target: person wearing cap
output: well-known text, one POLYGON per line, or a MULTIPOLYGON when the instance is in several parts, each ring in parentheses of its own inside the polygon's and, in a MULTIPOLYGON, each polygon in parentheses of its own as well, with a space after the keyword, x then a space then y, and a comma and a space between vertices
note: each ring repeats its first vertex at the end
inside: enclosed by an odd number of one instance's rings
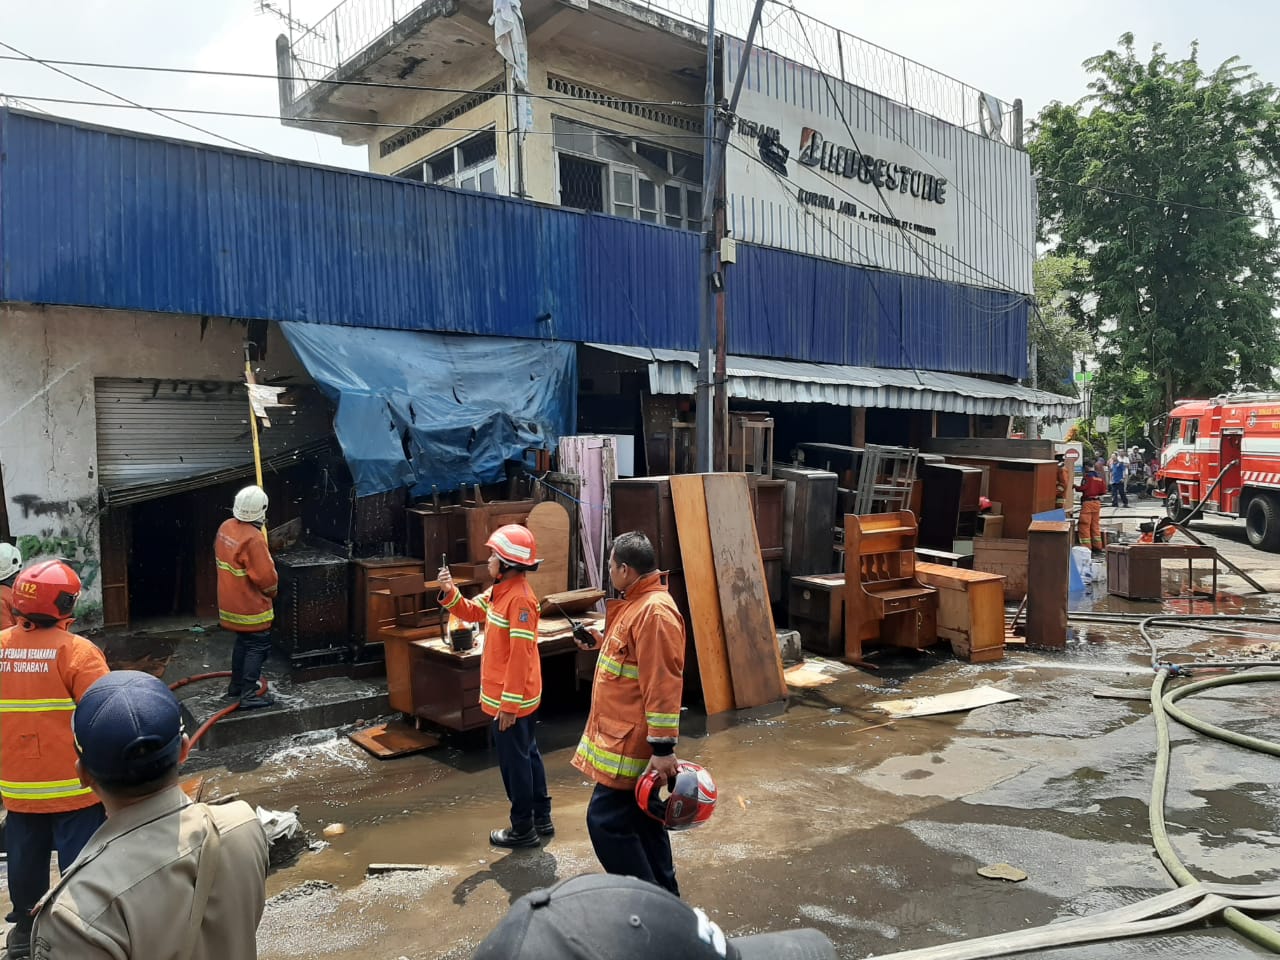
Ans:
POLYGON ((804 928, 729 938, 703 910, 690 907, 672 893, 633 877, 586 874, 522 896, 472 954, 472 960, 649 960, 834 960, 837 956, 832 942, 818 930, 804 928))
POLYGON ((238 491, 233 504, 233 517, 225 521, 217 531, 214 547, 220 625, 235 635, 230 680, 224 699, 238 700, 241 710, 272 706, 274 699, 259 693, 262 669, 271 648, 271 628, 274 617, 273 599, 277 593, 279 580, 263 529, 268 505, 267 494, 259 486, 250 486, 238 491))
POLYGON ((163 681, 139 671, 116 671, 97 681, 80 700, 72 717, 80 777, 103 802, 108 818, 38 907, 32 939, 34 960, 117 960, 130 957, 151 960, 216 960, 256 957, 256 930, 264 909, 268 843, 255 811, 243 801, 213 806, 192 802, 178 784, 178 770, 189 749, 178 701, 163 681))
POLYGON ((487 570, 495 582, 491 588, 470 601, 461 595, 447 566, 439 568, 440 603, 464 621, 484 622, 484 643, 481 656, 480 707, 493 720, 492 731, 504 787, 510 803, 510 827, 490 831, 490 844, 504 848, 538 847, 541 838, 555 835, 544 765, 535 739, 536 715, 542 694, 541 658, 536 644, 540 605, 526 577, 540 565, 533 533, 522 525, 510 524, 498 528, 485 543, 491 551, 487 570))
POLYGON ((596 783, 588 806, 587 827, 597 858, 608 873, 638 877, 679 895, 670 841, 665 827, 642 810, 635 796, 636 783, 651 767, 671 780, 677 775, 679 761, 675 753, 679 727, 685 652, 684 622, 669 592, 665 574, 658 570, 653 546, 644 533, 633 531, 616 537, 609 558, 610 583, 623 599, 608 602, 604 633, 590 629, 599 649, 588 721, 571 764, 596 783))
POLYGON ((50 855, 56 849, 60 871, 69 867, 104 820, 104 809, 92 792, 77 776, 75 750, 70 719, 73 708, 109 669, 103 653, 90 641, 70 632, 74 609, 82 587, 78 574, 64 561, 52 560, 37 563, 19 574, 14 585, 14 611, 18 624, 0 633, 0 795, 7 812, 4 834, 8 891, 12 910, 5 919, 14 924, 5 941, 9 960, 30 956, 31 912, 49 888, 50 855))

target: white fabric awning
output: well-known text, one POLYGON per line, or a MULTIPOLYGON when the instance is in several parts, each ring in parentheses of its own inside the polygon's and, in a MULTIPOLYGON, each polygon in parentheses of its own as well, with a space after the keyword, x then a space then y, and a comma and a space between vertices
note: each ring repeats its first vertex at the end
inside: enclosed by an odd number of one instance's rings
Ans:
MULTIPOLYGON (((727 356, 726 365, 730 398, 783 403, 819 403, 853 407, 886 408, 968 414, 1071 418, 1079 415, 1081 400, 1021 386, 948 373, 813 363, 773 359, 727 356)), ((686 396, 695 394, 697 355, 693 352, 591 343, 584 346, 647 362, 651 393, 686 396)))

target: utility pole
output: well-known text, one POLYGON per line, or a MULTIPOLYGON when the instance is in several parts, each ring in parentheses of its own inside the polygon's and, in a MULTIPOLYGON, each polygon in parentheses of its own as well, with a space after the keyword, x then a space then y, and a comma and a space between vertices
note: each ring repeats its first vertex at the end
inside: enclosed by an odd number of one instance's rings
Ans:
POLYGON ((736 111, 755 35, 760 22, 764 0, 756 0, 728 108, 723 114, 717 111, 715 103, 715 0, 708 0, 706 109, 704 116, 704 164, 702 226, 703 245, 699 275, 701 312, 700 316, 696 406, 696 468, 698 472, 711 472, 714 464, 716 418, 713 413, 713 386, 717 352, 721 358, 719 368, 724 369, 724 326, 722 321, 720 337, 716 335, 716 294, 723 289, 723 277, 719 271, 719 246, 715 215, 726 146, 730 131, 730 122, 736 111))

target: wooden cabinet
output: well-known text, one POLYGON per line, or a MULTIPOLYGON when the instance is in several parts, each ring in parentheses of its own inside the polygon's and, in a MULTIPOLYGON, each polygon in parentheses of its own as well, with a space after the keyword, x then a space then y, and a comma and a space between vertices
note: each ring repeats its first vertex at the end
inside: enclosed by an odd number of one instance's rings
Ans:
POLYGON ((613 537, 632 530, 643 532, 649 539, 654 547, 658 569, 666 571, 678 571, 683 570, 669 478, 665 477, 633 478, 614 480, 611 486, 612 520, 613 537))
POLYGON ((922 463, 920 470, 921 512, 919 526, 919 544, 924 547, 951 552, 956 539, 973 539, 983 473, 976 468, 953 464, 937 463, 922 463))
POLYGON ((929 563, 919 562, 915 566, 916 577, 923 584, 938 590, 937 625, 938 636, 949 641, 956 656, 971 662, 987 662, 1002 659, 1004 655, 1004 576, 929 563))
POLYGON ((775 476, 787 482, 784 500, 783 577, 830 573, 834 566, 834 536, 837 477, 833 472, 802 467, 775 466, 775 476))
POLYGON ((789 586, 788 625, 800 634, 802 646, 807 650, 829 656, 842 656, 844 652, 844 601, 845 575, 841 573, 792 577, 789 586))
POLYGON ((407 557, 389 556, 351 560, 351 633, 354 644, 358 647, 382 642, 379 633, 382 627, 395 626, 396 612, 395 598, 374 593, 369 577, 387 577, 412 574, 425 578, 424 560, 407 557))
POLYGON ((1010 538, 1024 539, 1033 515, 1056 509, 1057 465, 1056 460, 1008 459, 985 457, 959 457, 947 456, 948 463, 988 468, 986 496, 1002 505, 1004 519, 1003 536, 1010 538))
POLYGON ((406 691, 410 697, 406 706, 397 706, 393 700, 392 707, 450 730, 464 731, 484 727, 490 720, 479 705, 480 677, 480 654, 459 655, 444 650, 429 641, 414 641, 407 645, 406 691))
POLYGON ((1038 521, 1030 524, 1027 535, 1028 571, 1026 636, 1028 645, 1059 649, 1065 648, 1066 644, 1071 540, 1071 524, 1067 521, 1038 521))
POLYGON ((778 479, 760 479, 753 482, 751 489, 755 523, 771 604, 782 601, 786 481, 778 479))

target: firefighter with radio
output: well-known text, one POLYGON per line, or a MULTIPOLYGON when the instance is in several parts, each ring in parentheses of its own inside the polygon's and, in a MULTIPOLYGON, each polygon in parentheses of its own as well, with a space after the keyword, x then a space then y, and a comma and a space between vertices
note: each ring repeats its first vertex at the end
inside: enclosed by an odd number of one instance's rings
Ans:
POLYGON ((442 605, 465 621, 485 623, 481 668, 480 707, 493 721, 493 731, 503 783, 510 803, 510 827, 491 831, 490 844, 504 848, 538 847, 541 838, 555 835, 544 765, 535 739, 536 715, 542 692, 541 659, 536 645, 540 606, 526 576, 540 565, 533 533, 521 524, 508 524, 497 529, 485 543, 491 551, 488 570, 495 582, 491 590, 470 601, 461 595, 446 564, 438 570, 442 605))
POLYGON ((104 820, 104 809, 90 789, 81 783, 76 770, 77 756, 71 722, 72 712, 93 683, 110 672, 105 657, 93 643, 70 632, 74 609, 82 587, 78 574, 62 560, 48 560, 19 573, 14 585, 13 603, 17 624, 0 633, 0 793, 7 814, 5 829, 8 892, 12 909, 6 919, 14 924, 5 942, 9 960, 28 958, 31 950, 32 912, 49 889, 49 858, 56 849, 60 871, 66 871, 104 820))
POLYGON ((259 486, 249 486, 239 491, 234 500, 232 516, 221 525, 215 537, 215 557, 220 625, 235 636, 230 679, 225 698, 239 701, 241 710, 271 706, 275 701, 269 696, 259 694, 262 669, 271 647, 271 628, 274 618, 273 600, 278 590, 278 575, 263 531, 268 503, 268 496, 259 486))
POLYGON ((591 630, 599 653, 593 685, 591 710, 572 765, 596 783, 587 811, 587 826, 597 858, 608 873, 635 876, 679 895, 667 826, 638 803, 636 786, 652 771, 669 784, 676 783, 683 770, 675 752, 678 737, 685 653, 685 624, 668 590, 665 574, 658 570, 653 546, 642 532, 630 532, 615 539, 609 560, 610 581, 624 599, 608 602, 604 634, 591 630))
POLYGON ((1073 488, 1082 494, 1078 522, 1077 534, 1081 545, 1088 547, 1094 555, 1101 555, 1103 544, 1100 524, 1101 498, 1107 491, 1107 485, 1100 475, 1098 463, 1096 463, 1085 472, 1081 483, 1073 488))

